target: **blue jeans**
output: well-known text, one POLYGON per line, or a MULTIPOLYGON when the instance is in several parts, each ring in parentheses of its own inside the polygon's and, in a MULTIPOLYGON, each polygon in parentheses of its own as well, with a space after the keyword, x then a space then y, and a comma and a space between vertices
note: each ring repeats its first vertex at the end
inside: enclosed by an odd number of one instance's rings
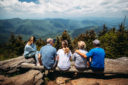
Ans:
POLYGON ((33 52, 28 53, 30 54, 24 55, 26 59, 33 58, 35 58, 33 59, 37 62, 35 63, 39 63, 38 58, 39 51, 31 51, 33 52))

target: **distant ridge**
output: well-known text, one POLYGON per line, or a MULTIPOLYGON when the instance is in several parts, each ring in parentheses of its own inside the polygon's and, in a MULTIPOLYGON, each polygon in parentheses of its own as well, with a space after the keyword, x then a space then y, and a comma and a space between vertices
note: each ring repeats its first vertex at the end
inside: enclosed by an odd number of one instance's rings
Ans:
MULTIPOLYGON (((78 20, 62 19, 58 18, 52 19, 28 19, 12 18, 14 19, 10 19, 0 20, 0 41, 2 42, 6 42, 11 33, 15 33, 14 34, 23 36, 23 40, 24 39, 26 40, 29 36, 33 35, 37 37, 43 38, 44 39, 48 37, 52 37, 54 38, 59 35, 65 30, 68 30, 70 35, 73 37, 74 37, 80 34, 81 33, 85 32, 86 30, 95 29, 101 30, 104 23, 106 23, 108 27, 116 26, 120 23, 119 22, 115 20, 115 22, 113 21, 108 23, 108 22, 103 21, 99 20, 100 21, 94 20, 88 20, 90 19, 84 20, 78 20)), ((127 25, 127 22, 126 23, 127 25)))

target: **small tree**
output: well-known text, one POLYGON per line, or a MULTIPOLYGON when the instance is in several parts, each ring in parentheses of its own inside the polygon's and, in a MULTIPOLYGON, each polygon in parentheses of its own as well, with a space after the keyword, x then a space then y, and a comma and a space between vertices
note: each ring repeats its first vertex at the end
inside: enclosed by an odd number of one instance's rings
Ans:
POLYGON ((99 31, 99 36, 101 36, 107 33, 108 31, 108 29, 104 23, 103 28, 103 29, 100 33, 99 31))
POLYGON ((47 44, 46 43, 46 42, 40 38, 36 41, 37 49, 38 50, 40 50, 41 47, 47 44))
POLYGON ((73 50, 73 46, 71 38, 67 31, 65 30, 62 34, 62 36, 60 38, 61 41, 66 40, 68 41, 68 45, 71 50, 73 50))
POLYGON ((60 37, 57 36, 56 39, 55 46, 57 50, 61 48, 61 42, 60 37))

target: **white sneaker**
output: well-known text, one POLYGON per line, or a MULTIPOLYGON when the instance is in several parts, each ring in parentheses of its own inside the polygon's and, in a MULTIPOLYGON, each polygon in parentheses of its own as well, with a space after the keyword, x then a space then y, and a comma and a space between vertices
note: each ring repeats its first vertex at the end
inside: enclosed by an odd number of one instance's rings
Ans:
POLYGON ((41 66, 38 62, 36 65, 37 66, 41 66))

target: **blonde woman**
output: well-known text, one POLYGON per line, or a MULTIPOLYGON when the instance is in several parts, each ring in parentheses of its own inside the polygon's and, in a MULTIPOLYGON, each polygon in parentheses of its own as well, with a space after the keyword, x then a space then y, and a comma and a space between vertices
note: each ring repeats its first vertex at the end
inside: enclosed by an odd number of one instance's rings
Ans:
POLYGON ((62 41, 62 49, 59 49, 57 52, 57 56, 58 64, 57 65, 60 70, 65 71, 69 70, 70 68, 70 64, 71 66, 70 61, 72 54, 68 46, 68 44, 67 40, 63 40, 65 41, 62 41))
POLYGON ((105 55, 105 50, 104 49, 100 47, 100 41, 97 39, 96 38, 93 42, 94 48, 90 50, 87 54, 83 53, 82 53, 78 50, 74 51, 86 59, 89 58, 91 58, 92 56, 91 66, 90 66, 92 70, 92 71, 97 72, 104 72, 104 63, 105 57, 106 53, 105 55))
MULTIPOLYGON (((86 59, 78 54, 76 53, 74 53, 72 57, 75 62, 75 66, 78 71, 81 71, 86 69, 88 65, 87 64, 87 59, 86 59)), ((86 47, 86 45, 84 41, 79 41, 78 44, 78 49, 80 52, 85 54, 88 53, 85 49, 86 47)))

